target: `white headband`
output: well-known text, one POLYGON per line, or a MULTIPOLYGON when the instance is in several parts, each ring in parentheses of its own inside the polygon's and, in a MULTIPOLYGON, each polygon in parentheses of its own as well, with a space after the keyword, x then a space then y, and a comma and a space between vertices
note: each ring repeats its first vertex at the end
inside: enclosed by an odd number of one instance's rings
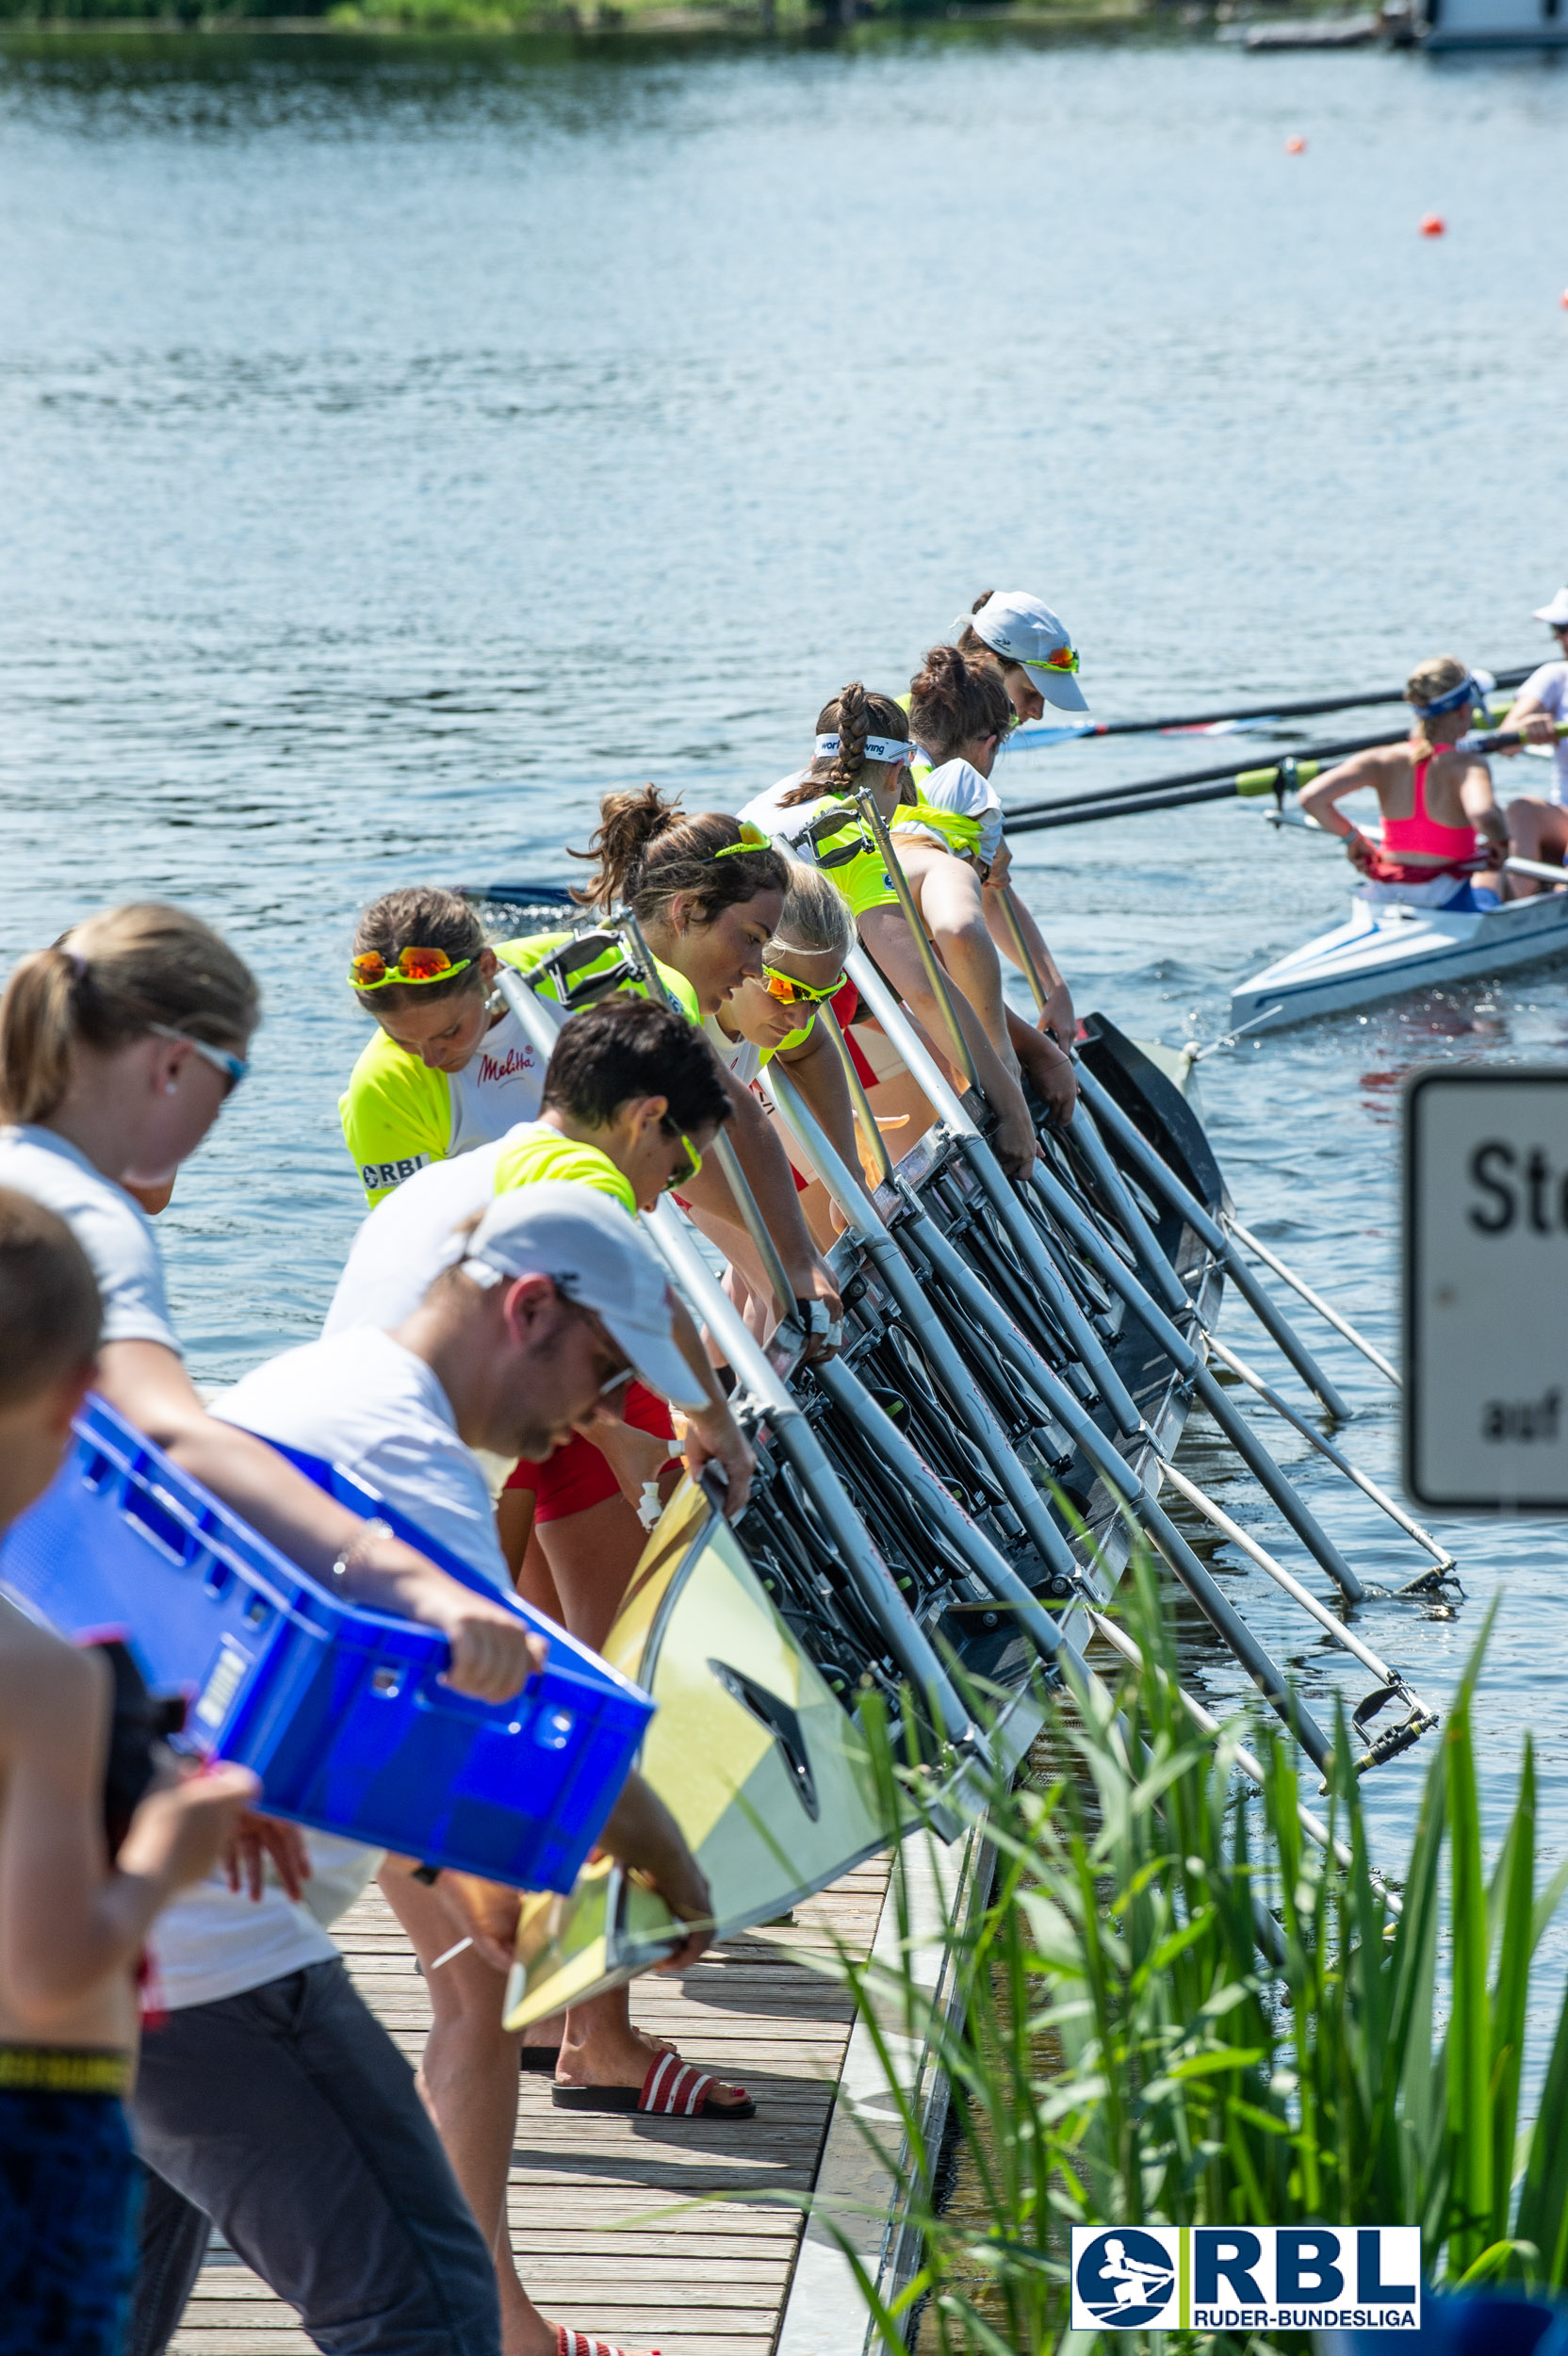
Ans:
MULTIPOLYGON (((917 749, 909 740, 868 736, 864 742, 863 756, 865 760, 891 765, 896 765, 910 761, 917 749)), ((819 758, 838 755, 842 747, 839 734, 822 734, 815 739, 814 754, 819 758)))

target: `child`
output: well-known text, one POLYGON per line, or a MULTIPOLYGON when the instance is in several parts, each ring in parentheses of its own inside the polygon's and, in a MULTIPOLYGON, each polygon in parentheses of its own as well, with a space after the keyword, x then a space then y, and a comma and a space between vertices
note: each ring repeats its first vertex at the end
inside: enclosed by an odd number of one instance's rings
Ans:
MULTIPOLYGON (((108 2356, 117 2346, 133 2268, 132 2158, 121 2100, 130 2078, 138 2013, 135 1971, 147 1927, 171 1895, 211 1871, 258 1787, 249 1771, 228 1766, 151 1792, 137 1807, 112 1860, 106 1830, 106 1776, 111 1717, 111 1679, 106 1660, 63 1643, 0 1597, 0 2349, 108 2356)), ((61 1219, 32 1199, 0 1188, 0 1534, 56 1476, 93 1366, 102 1316, 98 1289, 84 1252, 61 1219)))

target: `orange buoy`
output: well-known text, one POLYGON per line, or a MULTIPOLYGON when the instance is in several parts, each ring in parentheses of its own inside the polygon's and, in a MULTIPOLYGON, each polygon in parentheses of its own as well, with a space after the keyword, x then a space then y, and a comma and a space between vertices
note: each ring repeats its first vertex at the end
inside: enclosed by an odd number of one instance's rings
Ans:
POLYGON ((1305 138, 1300 135, 1292 135, 1285 140, 1285 153, 1292 155, 1298 155, 1305 152, 1307 145, 1305 138))
POLYGON ((1564 290, 1560 298, 1561 308, 1568 309, 1568 290, 1564 290))
POLYGON ((1446 222, 1440 215, 1429 214, 1422 219, 1420 225, 1420 235, 1429 237, 1442 236, 1446 230, 1446 222))

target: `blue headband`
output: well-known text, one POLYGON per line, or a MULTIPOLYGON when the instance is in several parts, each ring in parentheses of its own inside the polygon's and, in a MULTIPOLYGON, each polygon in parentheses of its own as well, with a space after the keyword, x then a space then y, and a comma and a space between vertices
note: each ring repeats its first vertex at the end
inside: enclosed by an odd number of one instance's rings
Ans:
POLYGON ((1468 675, 1461 685, 1426 703, 1417 702, 1412 697, 1412 708, 1421 717, 1438 716, 1459 708, 1467 702, 1482 705, 1484 700, 1479 688, 1472 676, 1468 675))

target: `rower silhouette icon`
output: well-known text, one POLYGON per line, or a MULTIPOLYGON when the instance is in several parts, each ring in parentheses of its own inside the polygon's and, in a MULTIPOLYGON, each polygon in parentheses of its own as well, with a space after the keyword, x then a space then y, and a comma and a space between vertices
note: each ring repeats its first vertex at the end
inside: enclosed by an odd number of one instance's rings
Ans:
POLYGON ((1099 2322, 1112 2329, 1132 2330, 1144 2329, 1161 2317, 1175 2293, 1174 2266, 1162 2244, 1147 2233, 1126 2227, 1099 2235, 1081 2254, 1075 2274, 1078 2295, 1099 2322))

